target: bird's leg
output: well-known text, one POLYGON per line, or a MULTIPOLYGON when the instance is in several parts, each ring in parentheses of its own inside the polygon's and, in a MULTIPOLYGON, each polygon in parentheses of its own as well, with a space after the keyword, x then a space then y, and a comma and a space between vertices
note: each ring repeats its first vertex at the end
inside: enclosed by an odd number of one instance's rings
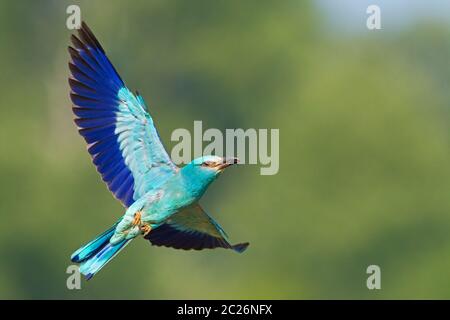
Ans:
POLYGON ((143 235, 144 237, 148 235, 152 229, 150 225, 146 223, 144 223, 140 228, 140 229, 143 233, 143 235))
POLYGON ((134 219, 132 223, 133 226, 140 226, 142 223, 141 218, 142 214, 141 211, 137 211, 134 216, 134 219))

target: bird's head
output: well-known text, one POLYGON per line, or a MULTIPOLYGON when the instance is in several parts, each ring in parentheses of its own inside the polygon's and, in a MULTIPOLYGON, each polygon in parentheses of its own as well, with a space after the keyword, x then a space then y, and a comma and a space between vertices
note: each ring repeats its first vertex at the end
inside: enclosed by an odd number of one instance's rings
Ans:
POLYGON ((193 184, 193 188, 203 192, 209 185, 212 182, 227 168, 232 165, 239 163, 239 159, 232 157, 223 157, 208 155, 210 156, 203 156, 195 159, 181 169, 182 174, 193 184))

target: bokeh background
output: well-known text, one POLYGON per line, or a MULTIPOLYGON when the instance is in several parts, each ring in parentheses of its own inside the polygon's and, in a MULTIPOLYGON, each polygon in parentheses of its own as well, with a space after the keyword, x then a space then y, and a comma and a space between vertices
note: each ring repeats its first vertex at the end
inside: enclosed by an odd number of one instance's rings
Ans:
POLYGON ((309 299, 450 298, 450 6, 448 1, 258 1, 124 1, 4 1, 0 5, 0 299, 108 298, 151 299, 242 298, 309 299), (170 133, 177 128, 193 128, 193 120, 203 120, 204 128, 280 128, 280 171, 275 176, 260 176, 259 166, 242 165, 227 172, 211 188, 203 200, 204 207, 224 226, 233 241, 251 241, 250 249, 241 255, 225 250, 188 252, 150 246, 146 241, 136 241, 88 283, 82 281, 82 290, 67 290, 66 281, 70 253, 107 227, 124 211, 98 176, 73 123, 68 94, 67 46, 71 32, 66 27, 66 6, 80 4, 83 18, 90 25, 128 86, 143 93, 166 146, 171 149, 170 133), (369 31, 366 27, 366 9, 369 4, 381 5, 382 31, 369 31), (374 263, 382 267, 382 290, 368 291, 366 267, 374 263))

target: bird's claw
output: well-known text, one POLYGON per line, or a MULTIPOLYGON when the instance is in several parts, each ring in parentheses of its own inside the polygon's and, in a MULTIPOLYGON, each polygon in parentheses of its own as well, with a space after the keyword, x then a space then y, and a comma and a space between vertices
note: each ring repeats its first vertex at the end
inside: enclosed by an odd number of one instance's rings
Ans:
POLYGON ((132 221, 132 226, 134 227, 138 226, 140 230, 143 234, 145 236, 150 233, 150 232, 152 229, 150 225, 142 222, 142 215, 141 211, 137 211, 134 216, 133 223, 132 221))
POLYGON ((143 224, 140 228, 140 229, 143 233, 143 235, 144 237, 149 234, 152 229, 150 225, 146 224, 143 224))
POLYGON ((141 211, 137 211, 134 216, 134 218, 132 224, 134 226, 140 226, 142 224, 141 217, 142 216, 141 211))

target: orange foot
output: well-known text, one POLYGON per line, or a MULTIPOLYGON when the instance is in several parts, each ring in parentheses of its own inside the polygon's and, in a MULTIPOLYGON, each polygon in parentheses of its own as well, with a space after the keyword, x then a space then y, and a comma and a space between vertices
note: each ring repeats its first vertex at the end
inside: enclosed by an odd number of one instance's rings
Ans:
POLYGON ((137 226, 142 224, 141 217, 141 211, 137 211, 134 216, 134 219, 132 223, 133 226, 137 226))
POLYGON ((143 224, 140 228, 140 229, 143 233, 143 235, 144 237, 149 234, 152 229, 150 225, 146 224, 143 224))

